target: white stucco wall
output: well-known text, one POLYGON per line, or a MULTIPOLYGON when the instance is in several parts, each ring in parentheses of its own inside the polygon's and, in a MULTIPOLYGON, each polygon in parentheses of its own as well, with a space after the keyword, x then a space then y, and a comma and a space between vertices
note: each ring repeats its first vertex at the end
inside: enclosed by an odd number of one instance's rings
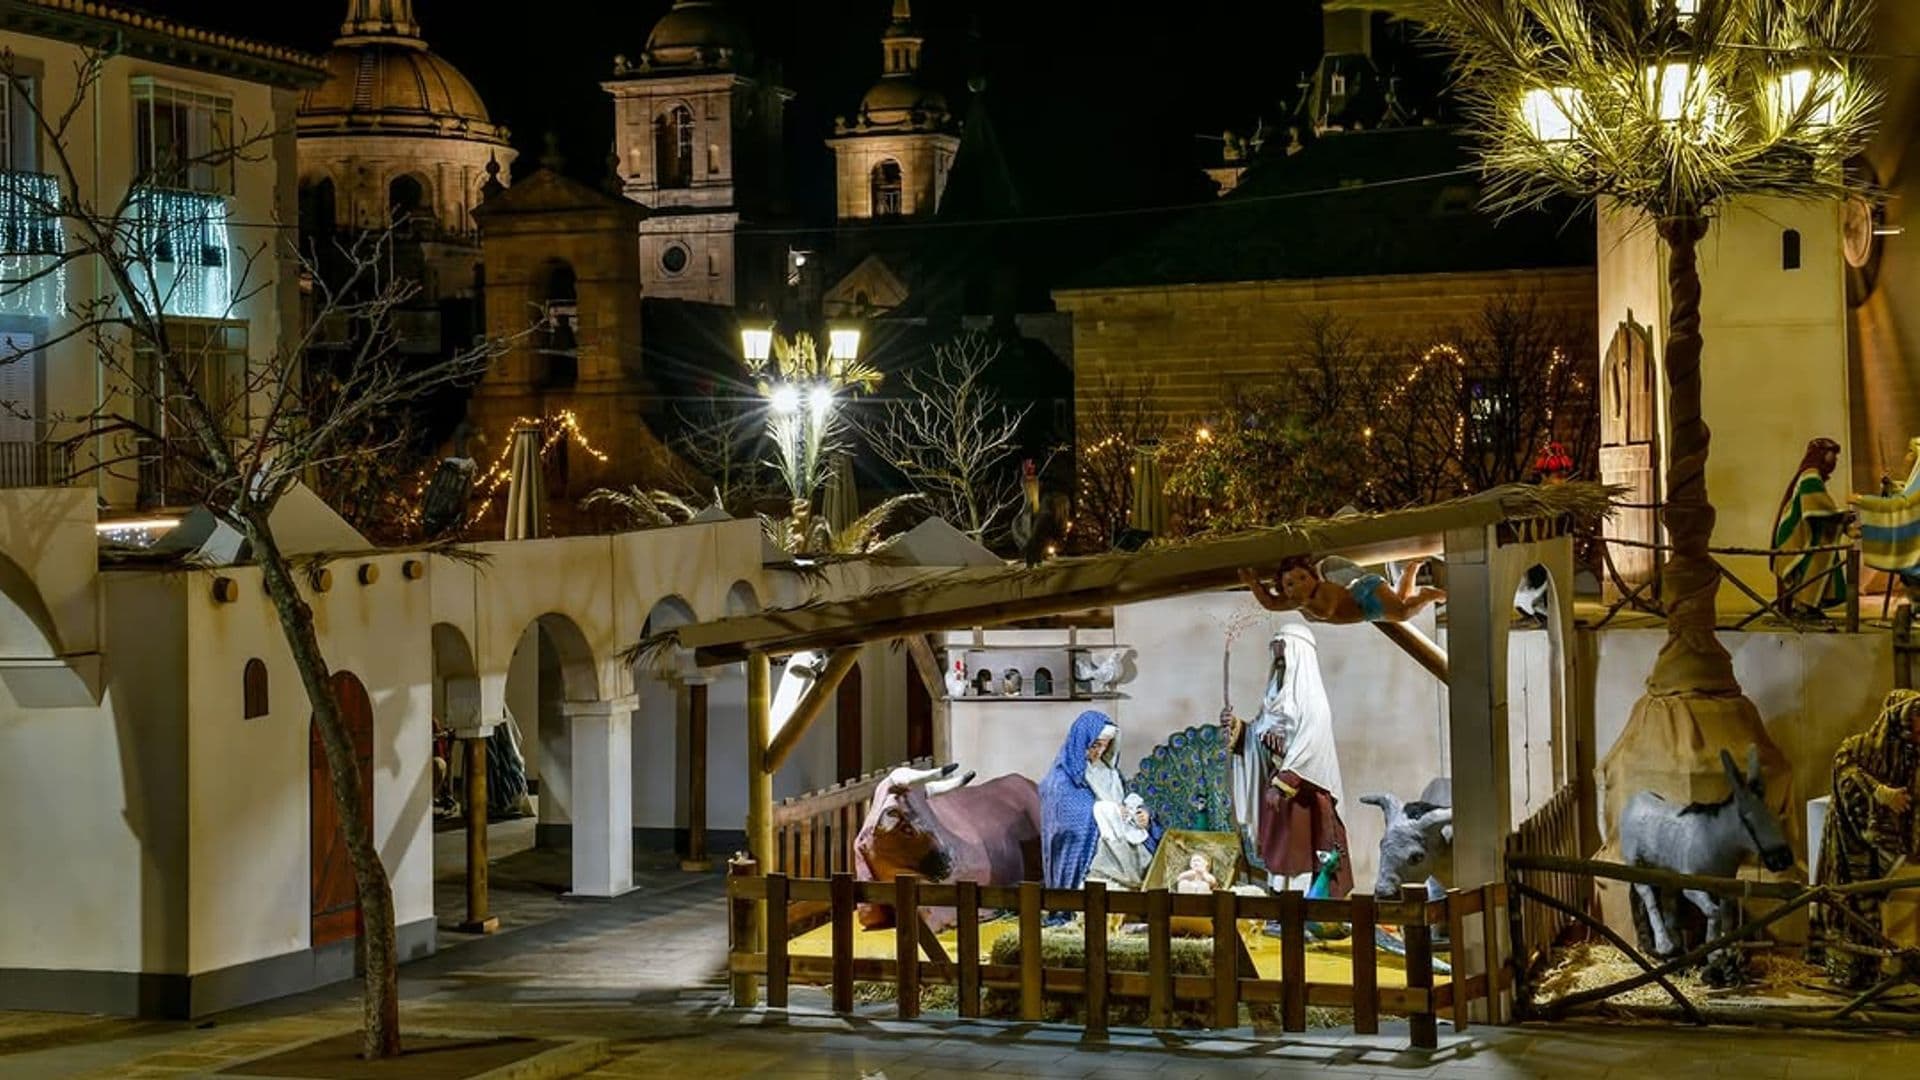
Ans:
POLYGON ((186 809, 185 693, 178 675, 185 667, 185 641, 178 635, 153 633, 154 626, 180 625, 184 618, 184 577, 122 574, 111 583, 107 633, 126 645, 117 651, 107 692, 99 706, 22 710, 0 683, 0 819, 12 823, 0 836, 0 968, 181 972, 186 966, 188 882, 185 873, 186 809))
MULTIPOLYGON (((1713 438, 1707 476, 1708 492, 1719 512, 1714 541, 1718 547, 1769 548, 1774 514, 1810 439, 1830 436, 1844 445, 1835 488, 1845 487, 1856 455, 1875 453, 1875 448, 1849 445, 1848 318, 1838 203, 1798 203, 1780 199, 1746 199, 1721 209, 1698 250, 1702 288, 1703 414, 1713 438), (1801 267, 1783 269, 1782 237, 1789 228, 1801 233, 1801 267)), ((1603 208, 1598 225, 1599 355, 1603 357, 1616 329, 1629 315, 1652 330, 1654 360, 1664 369, 1669 304, 1666 293, 1666 248, 1643 221, 1603 208)), ((1772 578, 1764 558, 1725 557, 1727 568, 1767 596, 1773 592, 1772 578)), ((1663 374, 1660 390, 1662 456, 1669 440, 1663 374)))

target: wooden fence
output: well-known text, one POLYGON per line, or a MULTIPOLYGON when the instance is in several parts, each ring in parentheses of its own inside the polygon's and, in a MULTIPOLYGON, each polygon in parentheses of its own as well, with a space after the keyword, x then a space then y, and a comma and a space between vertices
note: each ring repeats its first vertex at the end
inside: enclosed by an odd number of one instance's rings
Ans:
POLYGON ((1496 912, 1507 903, 1505 885, 1451 891, 1442 900, 1428 901, 1423 887, 1413 885, 1395 902, 1358 894, 1346 900, 1308 899, 1299 893, 1247 898, 1224 890, 1205 895, 1109 891, 1095 882, 1080 890, 1043 889, 1038 882, 998 888, 971 883, 925 884, 910 875, 886 882, 861 882, 842 872, 825 881, 758 875, 751 861, 737 861, 729 881, 731 943, 729 963, 736 1006, 752 1006, 764 978, 768 1007, 785 1008, 793 982, 830 986, 833 1012, 852 1013, 855 981, 894 985, 900 1018, 919 1016, 922 986, 953 986, 960 1017, 980 1017, 983 989, 1017 993, 1020 1020, 1041 1021, 1045 994, 1083 998, 1089 1033, 1104 1034, 1113 999, 1146 1000, 1148 1027, 1171 1027, 1176 1003, 1203 1003, 1216 1028, 1238 1027, 1240 1004, 1277 1006, 1285 1031, 1305 1031, 1308 1005, 1351 1009, 1356 1033, 1376 1034, 1382 1013, 1406 1015, 1414 1048, 1435 1048, 1440 1014, 1465 1031, 1473 1004, 1484 1003, 1487 1022, 1505 1022, 1502 993, 1514 983, 1496 912), (1315 983, 1307 979, 1305 927, 1310 922, 1350 924, 1354 943, 1373 943, 1378 922, 1401 926, 1406 950, 1406 987, 1379 987, 1375 948, 1354 948, 1350 983, 1315 983), (950 958, 922 919, 896 919, 892 959, 855 956, 856 909, 860 903, 887 904, 897 912, 952 906, 956 915, 956 956, 950 958), (773 925, 790 905, 824 902, 831 916, 830 955, 792 956, 787 936, 776 933, 761 947, 757 907, 764 902, 773 925), (1173 919, 1210 919, 1214 956, 1235 955, 1238 961, 1213 964, 1210 975, 1175 974, 1171 964, 1173 919), (1040 936, 1047 911, 1083 913, 1085 966, 1077 969, 1045 967, 1040 936), (1282 926, 1280 979, 1263 979, 1253 969, 1240 937, 1239 920, 1277 921, 1282 926), (980 947, 981 909, 1016 912, 1020 947, 1017 965, 984 963, 980 947), (1117 972, 1109 970, 1110 919, 1116 915, 1146 925, 1147 971, 1117 972), (1435 983, 1433 930, 1447 927, 1452 972, 1445 983, 1435 983))
MULTIPOLYGON (((854 869, 854 842, 866 816, 876 784, 898 766, 889 766, 833 786, 783 800, 773 807, 775 870, 792 877, 823 878, 836 873, 851 873, 854 869)), ((921 759, 905 764, 919 769, 931 766, 929 759, 921 759)))
POLYGON ((1518 970, 1524 976, 1536 959, 1549 953, 1555 941, 1574 920, 1564 909, 1590 910, 1594 895, 1593 878, 1581 873, 1521 869, 1514 860, 1529 856, 1555 856, 1578 859, 1582 854, 1581 807, 1577 785, 1568 785, 1553 796, 1509 837, 1507 848, 1510 885, 1522 884, 1553 899, 1558 905, 1517 895, 1510 909, 1512 948, 1518 970))
MULTIPOLYGON (((1742 630, 1762 618, 1774 618, 1796 629, 1808 623, 1800 610, 1814 605, 1835 575, 1844 574, 1848 589, 1843 611, 1843 627, 1847 633, 1859 633, 1862 601, 1860 590, 1862 568, 1860 547, 1855 543, 1805 548, 1805 553, 1842 555, 1833 566, 1800 582, 1788 596, 1766 596, 1724 568, 1719 556, 1769 558, 1785 553, 1778 550, 1731 547, 1709 549, 1724 581, 1746 596, 1752 607, 1733 623, 1720 625, 1720 629, 1742 630)), ((1638 582, 1627 581, 1618 568, 1612 552, 1613 547, 1650 554, 1657 561, 1666 559, 1672 547, 1614 536, 1595 535, 1606 583, 1611 584, 1613 598, 1592 628, 1603 627, 1625 608, 1665 618, 1664 602, 1658 594, 1658 575, 1638 582)), ((1886 617, 1891 593, 1882 604, 1881 617, 1886 617)))

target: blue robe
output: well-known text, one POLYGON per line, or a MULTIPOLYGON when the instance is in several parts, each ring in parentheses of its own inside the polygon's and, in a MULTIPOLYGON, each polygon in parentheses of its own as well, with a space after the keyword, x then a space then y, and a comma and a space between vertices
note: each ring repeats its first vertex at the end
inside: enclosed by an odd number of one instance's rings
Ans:
MULTIPOLYGON (((1102 712, 1090 710, 1077 716, 1054 762, 1040 784, 1043 876, 1046 888, 1077 889, 1082 886, 1097 849, 1099 833, 1094 817, 1095 795, 1086 777, 1087 751, 1112 720, 1102 712)), ((1159 823, 1155 822, 1146 847, 1152 851, 1158 838, 1159 823)))

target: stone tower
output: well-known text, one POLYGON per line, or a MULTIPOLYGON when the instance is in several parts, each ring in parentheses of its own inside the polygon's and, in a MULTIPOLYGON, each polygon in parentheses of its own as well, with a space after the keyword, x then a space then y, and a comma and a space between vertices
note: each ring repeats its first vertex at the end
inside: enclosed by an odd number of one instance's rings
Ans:
POLYGON ((841 221, 932 216, 938 209, 958 145, 957 126, 942 95, 922 83, 919 76, 922 39, 914 29, 909 0, 894 0, 892 19, 881 41, 883 62, 881 79, 867 92, 855 114, 840 121, 828 143, 836 158, 836 214, 841 221))
POLYGON ((720 0, 679 0, 655 26, 637 63, 616 56, 614 78, 602 84, 615 102, 616 148, 625 195, 651 211, 640 225, 640 265, 646 295, 730 306, 784 270, 762 253, 769 245, 743 244, 736 234, 742 225, 767 217, 781 189, 780 165, 785 103, 792 97, 758 66, 748 38, 720 0))

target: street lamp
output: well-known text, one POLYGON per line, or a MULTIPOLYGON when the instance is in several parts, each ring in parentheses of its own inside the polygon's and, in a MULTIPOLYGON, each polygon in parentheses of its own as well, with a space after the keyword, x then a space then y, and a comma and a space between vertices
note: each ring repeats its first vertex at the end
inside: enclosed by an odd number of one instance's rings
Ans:
POLYGON ((759 391, 768 401, 767 434, 777 451, 777 464, 789 494, 792 516, 788 532, 796 552, 808 550, 813 541, 813 507, 816 494, 832 475, 835 458, 840 456, 844 421, 837 408, 846 394, 875 388, 881 379, 878 371, 859 360, 862 332, 857 325, 835 325, 824 328, 825 352, 813 334, 802 330, 786 338, 765 322, 740 326, 742 355, 759 391))

